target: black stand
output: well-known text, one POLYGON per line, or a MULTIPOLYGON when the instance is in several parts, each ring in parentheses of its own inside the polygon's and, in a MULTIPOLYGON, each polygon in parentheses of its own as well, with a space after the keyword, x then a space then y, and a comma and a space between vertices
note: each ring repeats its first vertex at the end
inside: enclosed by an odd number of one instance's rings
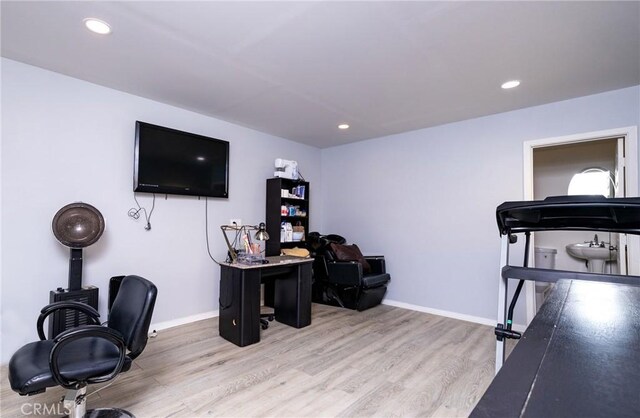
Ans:
POLYGON ((73 291, 82 289, 82 277, 83 255, 83 250, 80 248, 70 248, 69 269, 68 290, 73 291))

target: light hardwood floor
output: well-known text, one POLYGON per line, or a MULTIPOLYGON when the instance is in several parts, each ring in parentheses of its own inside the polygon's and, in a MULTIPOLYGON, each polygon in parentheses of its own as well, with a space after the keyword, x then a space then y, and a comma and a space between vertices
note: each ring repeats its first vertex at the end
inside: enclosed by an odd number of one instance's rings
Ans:
MULTIPOLYGON (((266 416, 279 417, 428 417, 467 416, 493 379, 495 343, 491 327, 383 305, 361 312, 314 304, 311 325, 300 330, 275 322, 261 334, 261 343, 240 348, 218 336, 217 317, 159 332, 129 371, 116 379, 114 383, 88 397, 88 408, 112 406, 127 409, 138 417, 262 417, 266 416)), ((6 367, 2 367, 1 397, 2 417, 21 417, 33 410, 34 404, 53 405, 65 394, 61 388, 48 389, 46 393, 30 397, 20 397, 9 389, 6 367)), ((92 384, 87 391, 92 392, 101 386, 92 384)))

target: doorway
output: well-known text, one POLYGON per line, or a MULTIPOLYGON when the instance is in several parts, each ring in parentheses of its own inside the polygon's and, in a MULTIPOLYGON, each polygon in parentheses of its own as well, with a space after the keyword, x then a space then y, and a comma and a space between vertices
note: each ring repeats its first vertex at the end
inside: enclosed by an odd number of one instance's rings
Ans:
MULTIPOLYGON (((524 142, 524 200, 540 200, 552 195, 567 195, 571 179, 577 174, 586 172, 590 176, 597 172, 606 173, 609 189, 609 197, 625 197, 638 196, 638 164, 637 126, 524 142)), ((535 247, 547 254, 555 250, 556 269, 579 271, 587 271, 588 264, 567 254, 566 244, 594 241, 596 235, 589 232, 562 232, 536 233, 532 238, 532 245, 530 251, 530 259, 535 259, 535 247)), ((625 274, 640 275, 640 241, 637 236, 621 234, 601 234, 598 238, 599 243, 603 241, 611 249, 612 260, 605 264, 606 271, 615 274, 625 274)), ((527 281, 525 291, 527 324, 532 320, 536 313, 543 287, 539 286, 536 300, 536 287, 534 282, 527 281)))

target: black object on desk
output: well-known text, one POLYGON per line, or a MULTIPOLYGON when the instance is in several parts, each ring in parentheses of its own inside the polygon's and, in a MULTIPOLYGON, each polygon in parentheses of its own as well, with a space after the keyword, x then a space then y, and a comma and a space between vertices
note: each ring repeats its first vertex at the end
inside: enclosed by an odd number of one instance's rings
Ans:
POLYGON ((560 280, 473 411, 470 417, 536 417, 639 416, 640 412, 640 322, 640 285, 588 282, 576 280, 560 280))
POLYGON ((306 259, 286 257, 268 257, 269 264, 250 265, 221 263, 219 331, 220 335, 227 340, 241 347, 260 342, 260 286, 262 281, 271 281, 269 288, 273 285, 273 305, 277 321, 299 329, 311 324, 311 284, 312 280, 311 259, 306 259))

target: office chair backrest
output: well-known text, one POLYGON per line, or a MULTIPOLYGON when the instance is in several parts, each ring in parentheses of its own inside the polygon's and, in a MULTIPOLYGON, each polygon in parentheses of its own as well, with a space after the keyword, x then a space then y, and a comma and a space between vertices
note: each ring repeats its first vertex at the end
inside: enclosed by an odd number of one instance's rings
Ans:
POLYGON ((124 278, 117 295, 114 301, 109 315, 108 326, 120 332, 123 337, 127 347, 130 352, 128 356, 132 359, 136 358, 142 351, 146 345, 150 323, 154 308, 157 293, 157 289, 155 285, 149 281, 139 276, 131 275, 124 278))

